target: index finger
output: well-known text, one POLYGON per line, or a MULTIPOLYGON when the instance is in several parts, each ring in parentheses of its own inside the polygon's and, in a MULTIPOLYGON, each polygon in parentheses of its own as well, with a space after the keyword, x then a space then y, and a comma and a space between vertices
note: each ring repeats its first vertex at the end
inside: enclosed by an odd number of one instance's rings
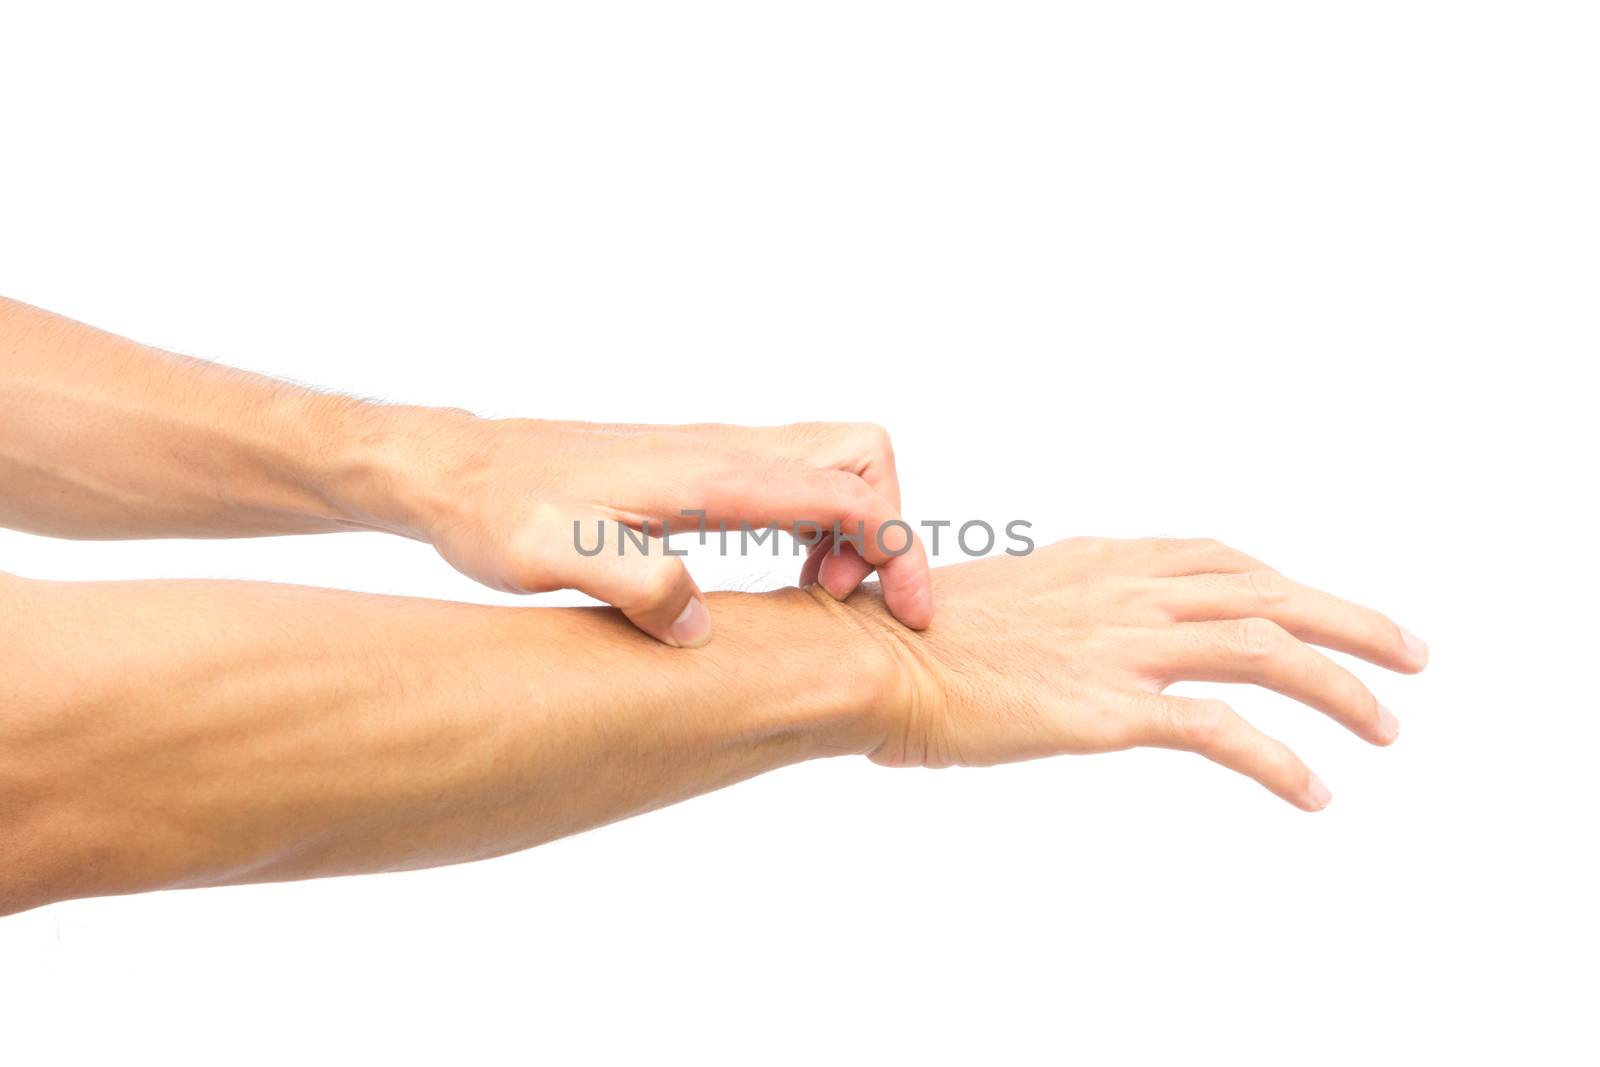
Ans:
POLYGON ((708 520, 773 524, 793 533, 796 526, 811 523, 831 533, 835 522, 865 560, 878 568, 886 607, 903 623, 914 629, 926 628, 932 617, 931 579, 926 551, 911 526, 900 517, 897 509, 860 476, 833 469, 813 468, 799 462, 765 461, 740 467, 716 479, 707 489, 705 504, 708 520))
POLYGON ((726 444, 743 451, 773 459, 796 460, 812 467, 838 470, 857 475, 880 494, 898 514, 902 506, 900 485, 891 437, 882 425, 864 422, 809 422, 767 427, 751 427, 721 424, 704 428, 714 431, 726 444))

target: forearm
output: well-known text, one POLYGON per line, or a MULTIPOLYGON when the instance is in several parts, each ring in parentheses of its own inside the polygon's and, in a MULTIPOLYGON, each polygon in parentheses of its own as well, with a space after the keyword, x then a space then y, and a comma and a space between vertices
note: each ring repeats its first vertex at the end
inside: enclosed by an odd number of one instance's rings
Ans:
POLYGON ((327 395, 269 378, 154 349, 20 303, 0 298, 0 400, 7 412, 0 424, 0 525, 59 536, 90 538, 169 536, 245 536, 375 527, 401 529, 408 508, 405 462, 393 446, 397 440, 427 436, 424 423, 457 421, 464 416, 432 409, 392 407, 327 395))
POLYGON ((0 617, 19 621, 22 638, 0 651, 0 912, 76 896, 421 867, 502 854, 656 807, 792 762, 872 747, 874 709, 891 674, 882 653, 843 616, 847 609, 806 592, 717 596, 721 637, 709 648, 688 654, 652 643, 610 610, 494 608, 243 583, 180 582, 55 584, 7 580, 0 587, 0 617))

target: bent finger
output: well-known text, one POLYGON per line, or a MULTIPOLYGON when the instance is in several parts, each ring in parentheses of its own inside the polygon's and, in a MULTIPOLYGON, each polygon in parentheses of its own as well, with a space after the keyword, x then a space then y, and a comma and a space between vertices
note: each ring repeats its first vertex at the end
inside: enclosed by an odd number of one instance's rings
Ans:
POLYGON ((818 541, 810 546, 798 580, 798 584, 801 588, 818 583, 836 600, 845 600, 874 571, 873 566, 864 560, 850 543, 836 545, 831 531, 823 533, 818 541))
POLYGON ((717 426, 714 431, 735 447, 766 457, 799 461, 813 467, 838 470, 858 475, 883 496, 897 513, 901 507, 901 492, 891 436, 883 426, 867 422, 814 422, 767 427, 717 426))
POLYGON ((604 553, 591 557, 579 557, 552 576, 560 583, 552 587, 577 589, 619 609, 639 630, 672 647, 697 648, 710 642, 713 624, 704 598, 680 558, 653 552, 618 555, 604 553))
POLYGON ((802 567, 798 581, 798 585, 803 588, 817 582, 822 565, 833 542, 831 532, 824 534, 819 541, 809 547, 806 560, 802 567))
POLYGON ((1159 694, 1148 696, 1150 732, 1143 743, 1197 753, 1224 767, 1251 778, 1286 801, 1306 811, 1320 811, 1332 799, 1328 789, 1287 745, 1261 732, 1222 701, 1159 694))
POLYGON ((1356 676, 1301 641, 1270 619, 1254 617, 1236 621, 1185 623, 1152 631, 1148 637, 1150 661, 1144 666, 1168 683, 1180 680, 1245 682, 1264 686, 1320 710, 1372 744, 1387 745, 1397 737, 1400 723, 1356 676))
POLYGON ((872 572, 873 568, 857 551, 852 544, 842 544, 825 552, 817 577, 819 583, 834 599, 843 600, 853 593, 872 572))
POLYGON ((901 622, 914 629, 926 628, 932 617, 931 581, 926 551, 914 531, 891 504, 859 476, 834 469, 820 469, 789 461, 765 461, 735 470, 708 487, 707 509, 710 520, 773 523, 793 533, 810 525, 821 531, 835 533, 834 540, 855 545, 861 557, 879 570, 886 605, 901 622))

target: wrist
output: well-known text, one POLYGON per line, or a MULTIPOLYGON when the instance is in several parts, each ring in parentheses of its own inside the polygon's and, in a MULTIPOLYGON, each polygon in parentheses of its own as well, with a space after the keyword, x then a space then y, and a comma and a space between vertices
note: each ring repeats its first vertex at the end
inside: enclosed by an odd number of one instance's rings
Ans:
POLYGON ((705 597, 716 622, 716 637, 702 650, 658 650, 663 664, 705 673, 704 680, 714 691, 733 694, 734 735, 749 740, 762 739, 792 746, 798 759, 869 753, 881 743, 882 724, 895 687, 894 665, 879 643, 863 635, 856 624, 808 590, 790 587, 764 593, 716 592, 705 597))
POLYGON ((915 697, 915 687, 905 650, 893 631, 902 628, 885 607, 875 586, 866 586, 842 603, 815 585, 780 592, 802 603, 804 633, 816 642, 806 653, 819 665, 824 678, 818 689, 838 710, 825 735, 836 753, 867 755, 879 750, 888 739, 900 732, 915 697))
POLYGON ((313 447, 308 479, 341 523, 392 533, 428 542, 453 499, 448 489, 461 469, 463 458, 473 454, 471 442, 488 422, 462 410, 369 403, 341 397, 317 397, 322 406, 310 418, 321 444, 313 447))
POLYGON ((891 766, 924 765, 947 765, 929 753, 929 724, 945 717, 949 678, 940 669, 934 643, 926 631, 913 631, 904 626, 887 607, 876 584, 865 585, 843 601, 838 601, 815 584, 806 591, 819 603, 830 610, 849 631, 845 639, 853 649, 870 649, 876 662, 874 699, 867 706, 865 732, 873 740, 865 752, 873 761, 891 766))

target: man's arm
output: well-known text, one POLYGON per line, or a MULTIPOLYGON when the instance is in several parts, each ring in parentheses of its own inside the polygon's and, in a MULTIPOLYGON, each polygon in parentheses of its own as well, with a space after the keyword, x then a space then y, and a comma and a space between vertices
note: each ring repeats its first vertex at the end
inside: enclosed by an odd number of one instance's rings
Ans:
POLYGON ((691 657, 651 641, 606 609, 509 609, 239 582, 44 583, 0 578, 0 617, 8 631, 0 668, 0 913, 79 896, 425 867, 502 854, 654 808, 796 761, 870 748, 869 709, 882 707, 891 665, 881 645, 848 639, 832 602, 807 591, 715 597, 725 620, 723 639, 691 657))
POLYGON ((1168 684, 1187 679, 1259 683, 1314 707, 1376 745, 1394 741, 1399 724, 1358 678, 1311 648, 1319 643, 1408 674, 1423 669, 1427 648, 1380 614, 1297 584, 1216 542, 1079 540, 1052 545, 1020 560, 1001 556, 934 572, 949 611, 920 634, 895 623, 872 588, 839 602, 814 590, 714 595, 723 633, 712 646, 686 654, 649 641, 609 610, 497 608, 233 582, 50 583, 0 578, 0 913, 79 896, 420 867, 502 854, 682 799, 781 765, 828 754, 863 753, 886 766, 980 764, 1152 745, 1192 750, 1244 774, 1306 811, 1324 807, 1329 794, 1296 755, 1218 702, 1163 694, 1168 684))
POLYGON ((369 405, 146 346, 21 303, 0 298, 0 396, 7 413, 0 425, 0 525, 53 536, 93 539, 181 536, 219 537, 318 532, 373 527, 332 495, 341 478, 389 478, 380 450, 362 447, 362 441, 401 421, 409 410, 369 405))
MULTIPOLYGON (((671 427, 480 419, 460 410, 376 404, 313 390, 142 345, 21 303, 0 300, 0 526, 75 538, 224 537, 372 529, 430 542, 452 565, 488 586, 517 593, 574 587, 620 608, 639 628, 669 644, 702 645, 712 632, 704 601, 680 559, 659 553, 586 557, 575 550, 573 522, 623 524, 660 534, 664 520, 685 531, 684 509, 699 510, 711 524, 840 523, 863 547, 819 558, 810 571, 836 598, 848 595, 874 567, 880 567, 887 602, 903 623, 921 628, 932 615, 927 559, 919 542, 891 557, 876 532, 901 513, 898 479, 887 435, 872 425, 821 423, 765 428, 714 425, 671 427)), ((890 530, 888 544, 898 548, 902 534, 890 530)))

